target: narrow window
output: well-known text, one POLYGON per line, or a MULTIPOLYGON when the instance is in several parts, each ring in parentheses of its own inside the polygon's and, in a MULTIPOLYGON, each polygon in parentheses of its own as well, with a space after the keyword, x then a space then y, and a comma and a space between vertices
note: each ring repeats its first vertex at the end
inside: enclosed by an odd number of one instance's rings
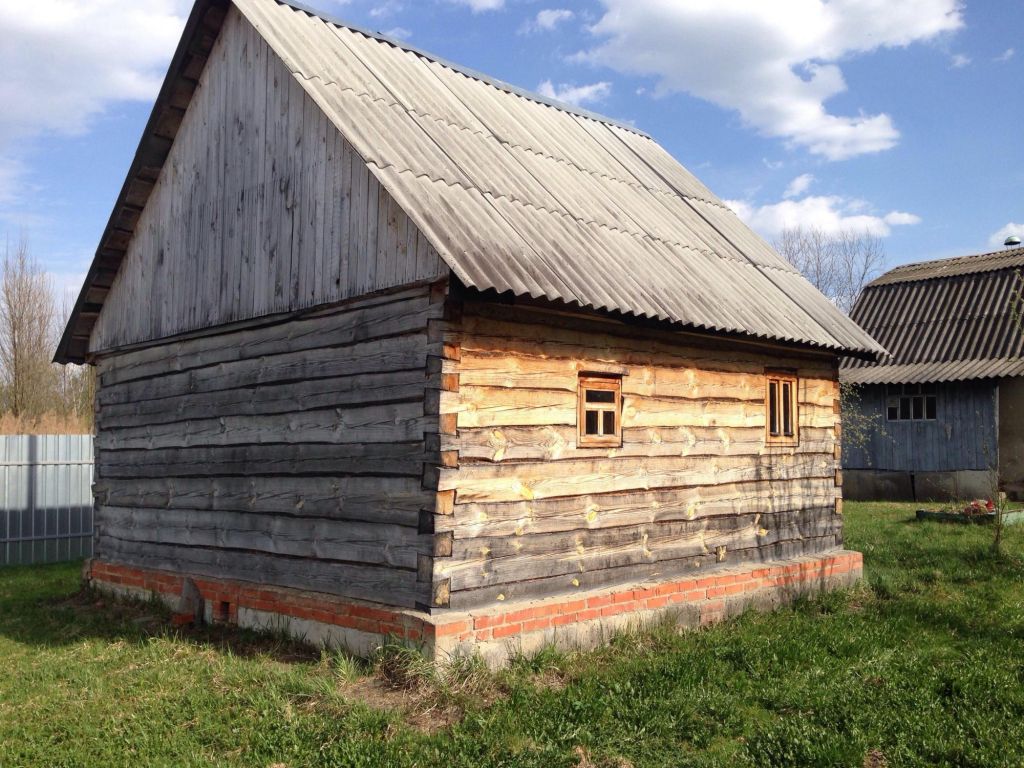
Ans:
POLYGON ((928 420, 935 420, 937 417, 937 400, 935 395, 926 396, 926 414, 925 418, 928 420))
POLYGON ((911 416, 911 401, 910 397, 904 396, 900 398, 900 412, 899 416, 900 420, 910 420, 911 416))
POLYGON ((889 396, 887 402, 887 417, 888 421, 897 421, 899 418, 899 408, 898 406, 899 398, 894 396, 889 396))
POLYGON ((923 420, 924 416, 924 402, 922 396, 916 396, 912 398, 913 416, 913 420, 923 420))
POLYGON ((787 381, 782 381, 782 432, 785 437, 792 437, 794 434, 793 419, 793 386, 791 382, 787 381))
POLYGON ((797 439, 797 378, 791 374, 775 373, 767 373, 766 378, 766 415, 768 442, 775 443, 794 444, 797 439))
POLYGON ((578 444, 582 446, 604 446, 613 447, 621 445, 621 378, 614 377, 581 376, 579 380, 578 409, 578 444))

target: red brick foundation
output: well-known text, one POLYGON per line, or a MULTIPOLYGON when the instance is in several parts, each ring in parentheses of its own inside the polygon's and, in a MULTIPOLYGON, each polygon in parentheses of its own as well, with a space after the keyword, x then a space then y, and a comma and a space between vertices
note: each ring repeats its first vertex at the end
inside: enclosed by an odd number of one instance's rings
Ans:
POLYGON ((161 598, 176 611, 176 623, 188 622, 192 617, 182 599, 188 577, 204 602, 204 620, 264 629, 279 628, 311 643, 344 646, 357 653, 368 653, 388 637, 419 643, 430 658, 442 658, 451 653, 476 650, 497 663, 515 651, 527 652, 549 643, 564 646, 593 647, 607 640, 615 631, 660 620, 670 613, 685 627, 713 623, 751 608, 769 609, 803 595, 852 584, 861 577, 862 558, 859 552, 841 551, 816 557, 807 557, 754 567, 722 569, 701 577, 617 587, 588 593, 457 612, 430 614, 317 593, 155 571, 95 560, 87 563, 85 577, 94 587, 121 594, 161 598))

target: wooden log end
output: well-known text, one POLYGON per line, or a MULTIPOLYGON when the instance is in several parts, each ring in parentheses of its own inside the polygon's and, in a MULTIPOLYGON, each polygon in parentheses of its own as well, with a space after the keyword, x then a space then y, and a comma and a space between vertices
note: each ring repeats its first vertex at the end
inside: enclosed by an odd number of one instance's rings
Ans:
POLYGON ((433 591, 432 602, 434 607, 450 607, 450 579, 445 579, 435 585, 433 591))
POLYGON ((418 533, 427 535, 435 533, 434 512, 428 509, 423 509, 419 511, 418 524, 418 533))
POLYGON ((454 509, 456 501, 456 490, 446 490, 436 492, 436 497, 434 514, 439 515, 450 516, 454 514, 454 509))
POLYGON ((439 484, 441 469, 438 465, 425 462, 422 475, 422 488, 426 490, 436 490, 439 484))
POLYGON ((433 557, 429 555, 419 554, 417 557, 417 581, 421 583, 430 583, 433 579, 433 557))
POLYGON ((453 542, 454 536, 453 532, 449 531, 435 534, 433 541, 433 555, 435 558, 442 557, 451 557, 453 553, 453 542))
POLYGON ((453 435, 457 434, 458 422, 458 413, 444 413, 438 415, 438 433, 445 435, 453 435))

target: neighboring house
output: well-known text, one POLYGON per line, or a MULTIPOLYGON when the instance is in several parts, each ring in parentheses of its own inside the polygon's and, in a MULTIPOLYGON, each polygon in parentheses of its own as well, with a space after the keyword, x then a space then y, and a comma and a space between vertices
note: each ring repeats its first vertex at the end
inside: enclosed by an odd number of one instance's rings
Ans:
POLYGON ((1024 265, 1024 248, 906 265, 892 270, 865 287, 851 316, 893 356, 878 363, 849 361, 840 372, 843 382, 856 385, 854 412, 844 419, 858 425, 857 436, 844 441, 843 464, 847 498, 920 499, 991 497, 997 480, 1001 489, 1017 497, 1024 489, 1024 363, 1024 337, 1015 309, 1023 285, 1019 272, 1024 265))
POLYGON ((184 596, 179 608, 246 625, 283 625, 306 637, 368 649, 386 633, 423 641, 428 654, 471 645, 497 658, 510 641, 593 644, 611 627, 674 609, 687 621, 712 621, 755 600, 764 603, 857 577, 860 556, 843 551, 836 446, 839 356, 875 356, 879 348, 649 137, 633 128, 525 93, 397 43, 271 0, 202 1, 196 6, 58 351, 59 361, 93 363, 98 371, 95 585, 184 596))

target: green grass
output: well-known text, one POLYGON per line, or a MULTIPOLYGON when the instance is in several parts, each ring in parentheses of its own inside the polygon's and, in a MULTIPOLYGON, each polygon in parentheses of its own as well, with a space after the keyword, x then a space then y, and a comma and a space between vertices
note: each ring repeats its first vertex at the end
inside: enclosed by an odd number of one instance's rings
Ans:
POLYGON ((241 766, 741 766, 1024 766, 1024 527, 1007 528, 1005 558, 989 555, 990 528, 912 522, 913 505, 846 504, 847 545, 865 552, 866 585, 767 615, 750 614, 709 630, 679 634, 667 628, 619 638, 611 647, 588 654, 543 653, 495 676, 469 661, 440 676, 416 666, 400 649, 387 649, 373 662, 356 662, 341 654, 310 651, 283 639, 227 630, 169 631, 156 605, 120 606, 92 595, 78 595, 78 567, 65 565, 0 571, 0 766, 236 765, 241 766))

